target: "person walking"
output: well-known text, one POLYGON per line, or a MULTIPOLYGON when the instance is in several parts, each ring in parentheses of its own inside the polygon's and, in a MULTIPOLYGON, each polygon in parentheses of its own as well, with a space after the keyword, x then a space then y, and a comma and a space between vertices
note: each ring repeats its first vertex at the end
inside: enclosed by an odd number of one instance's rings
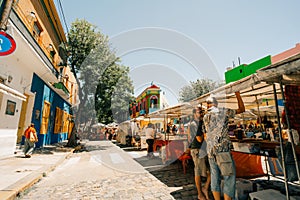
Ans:
POLYGON ((147 156, 150 158, 154 158, 153 150, 154 138, 155 133, 154 126, 152 123, 149 123, 145 131, 146 135, 146 142, 148 145, 147 152, 147 156))
POLYGON ((30 158, 33 151, 35 147, 35 143, 38 142, 38 138, 36 132, 36 128, 35 130, 34 125, 32 122, 31 125, 26 129, 24 133, 25 139, 24 152, 25 158, 30 158))
POLYGON ((195 184, 197 189, 198 195, 198 199, 203 200, 209 199, 208 191, 210 184, 211 179, 209 170, 208 159, 206 149, 206 145, 204 139, 204 134, 202 129, 203 123, 202 119, 203 115, 203 113, 201 109, 197 107, 193 109, 193 119, 190 123, 189 128, 190 129, 189 134, 190 142, 191 140, 190 147, 191 154, 194 164, 194 174, 195 184), (203 177, 207 177, 206 182, 203 188, 202 189, 201 182, 201 176, 203 177))
POLYGON ((236 98, 237 98, 238 108, 237 110, 228 109, 224 108, 218 108, 218 103, 215 97, 210 97, 206 99, 207 107, 208 111, 204 116, 203 120, 205 128, 205 139, 207 143, 207 150, 209 161, 211 176, 211 189, 215 200, 221 200, 221 190, 220 186, 221 182, 221 178, 223 175, 224 185, 223 191, 224 193, 224 200, 228 200, 233 199, 235 194, 236 178, 236 174, 234 161, 230 153, 230 149, 231 143, 230 138, 228 134, 228 127, 229 119, 234 117, 235 114, 241 113, 245 111, 245 107, 239 92, 235 92, 236 98))

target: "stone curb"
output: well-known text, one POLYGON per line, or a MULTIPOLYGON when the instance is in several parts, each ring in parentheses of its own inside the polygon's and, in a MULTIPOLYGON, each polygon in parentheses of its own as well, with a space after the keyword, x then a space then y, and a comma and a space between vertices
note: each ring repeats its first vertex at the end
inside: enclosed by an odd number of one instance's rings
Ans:
POLYGON ((46 176, 52 171, 66 159, 74 152, 74 148, 70 152, 60 158, 55 164, 51 165, 45 166, 41 169, 32 173, 13 184, 3 190, 0 191, 0 199, 3 200, 12 200, 16 199, 18 195, 28 189, 44 177, 46 176))

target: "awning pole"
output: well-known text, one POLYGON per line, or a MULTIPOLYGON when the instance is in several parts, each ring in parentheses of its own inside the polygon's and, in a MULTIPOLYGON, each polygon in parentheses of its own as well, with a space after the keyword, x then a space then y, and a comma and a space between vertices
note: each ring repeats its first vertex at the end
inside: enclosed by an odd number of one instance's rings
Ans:
POLYGON ((258 122, 260 126, 260 130, 258 131, 263 131, 262 127, 262 123, 260 111, 259 104, 257 97, 257 95, 255 95, 256 102, 258 113, 258 122))
POLYGON ((166 136, 167 132, 166 134, 167 126, 166 127, 167 122, 166 115, 164 115, 164 129, 165 135, 164 140, 166 140, 166 136))
POLYGON ((291 140, 291 142, 293 153, 295 163, 298 179, 298 183, 300 183, 300 179, 299 170, 298 164, 297 157, 295 149, 293 134, 292 135, 290 123, 288 116, 288 109, 286 107, 286 102, 284 94, 283 85, 281 80, 280 82, 280 88, 283 101, 284 108, 285 112, 285 114, 287 125, 289 131, 288 132, 288 136, 291 140))
POLYGON ((291 199, 289 197, 289 195, 288 184, 286 172, 285 159, 283 148, 283 144, 282 131, 281 127, 280 116, 279 112, 277 96, 276 87, 274 83, 273 84, 274 98, 275 102, 276 112, 278 124, 279 137, 280 143, 281 158, 282 162, 281 162, 283 166, 282 165, 284 176, 285 184, 286 196, 287 200, 291 199))
MULTIPOLYGON (((263 131, 262 126, 261 116, 260 112, 259 103, 257 97, 257 95, 255 95, 255 100, 258 112, 258 122, 260 126, 260 130, 258 130, 262 132, 263 131)), ((254 88, 255 87, 251 86, 252 90, 254 90, 254 88)))
MULTIPOLYGON (((166 160, 169 160, 169 149, 170 151, 169 147, 169 143, 170 133, 166 133, 168 134, 166 148, 166 160)), ((167 115, 167 122, 168 124, 168 119, 169 117, 167 113, 167 115)), ((170 119, 171 121, 171 118, 170 119)))

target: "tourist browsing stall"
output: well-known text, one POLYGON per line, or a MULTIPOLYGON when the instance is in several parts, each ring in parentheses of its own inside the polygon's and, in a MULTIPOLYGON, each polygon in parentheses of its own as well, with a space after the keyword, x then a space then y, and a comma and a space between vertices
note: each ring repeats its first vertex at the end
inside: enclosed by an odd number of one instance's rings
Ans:
POLYGON ((161 132, 159 132, 160 138, 156 138, 154 144, 154 151, 158 151, 162 159, 163 163, 173 162, 182 156, 188 147, 186 128, 185 124, 188 122, 188 117, 191 113, 193 107, 188 103, 180 103, 180 104, 173 106, 167 108, 162 110, 159 110, 149 114, 149 117, 160 117, 164 119, 163 127, 161 132), (182 127, 175 130, 172 131, 172 127, 182 127), (167 131, 169 126, 171 131, 167 131))
POLYGON ((299 180, 299 172, 298 161, 300 153, 298 145, 299 141, 294 141, 293 130, 300 132, 300 115, 298 114, 300 110, 299 98, 300 88, 300 53, 282 61, 263 68, 251 75, 234 82, 225 85, 207 94, 201 96, 191 102, 191 104, 195 105, 203 103, 208 96, 213 95, 217 98, 221 107, 236 109, 237 103, 234 97, 234 92, 240 91, 246 110, 254 116, 246 117, 242 115, 237 119, 232 119, 231 136, 233 147, 231 152, 235 161, 237 177, 242 177, 249 178, 263 175, 267 175, 262 167, 261 157, 266 157, 268 165, 268 168, 274 176, 279 175, 284 177, 287 197, 289 197, 288 182, 291 181, 299 180), (289 162, 294 162, 293 166, 285 164, 289 162), (287 160, 288 156, 290 160, 287 160))

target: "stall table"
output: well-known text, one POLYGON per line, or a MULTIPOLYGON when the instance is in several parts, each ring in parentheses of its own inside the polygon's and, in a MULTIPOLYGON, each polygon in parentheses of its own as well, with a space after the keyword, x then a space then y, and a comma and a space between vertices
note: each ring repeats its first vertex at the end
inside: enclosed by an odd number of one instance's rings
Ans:
MULTIPOLYGON (((277 156, 279 152, 280 143, 276 141, 272 141, 259 139, 246 138, 241 140, 232 139, 233 149, 231 152, 236 165, 236 176, 243 178, 251 178, 262 176, 269 176, 263 170, 262 166, 261 157, 265 157, 265 161, 266 165, 269 164, 269 168, 274 176, 283 176, 283 172, 281 166, 280 161, 277 156), (247 163, 247 165, 244 164, 247 163)), ((300 152, 300 146, 296 146, 296 152, 299 158, 300 152)))
POLYGON ((181 156, 183 155, 187 148, 187 136, 185 135, 177 135, 173 136, 169 136, 168 139, 155 139, 154 145, 153 147, 155 152, 160 152, 160 153, 163 163, 170 162, 172 162, 176 160, 181 156))

